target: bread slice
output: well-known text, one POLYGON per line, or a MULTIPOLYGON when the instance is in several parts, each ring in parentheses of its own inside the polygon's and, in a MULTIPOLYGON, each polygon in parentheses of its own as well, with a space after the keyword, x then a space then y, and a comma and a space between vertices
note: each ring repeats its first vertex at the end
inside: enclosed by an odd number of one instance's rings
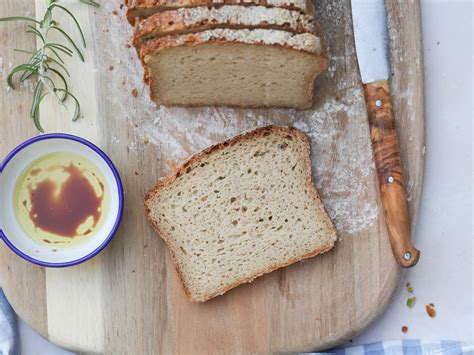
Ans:
POLYGON ((243 29, 264 28, 286 30, 294 33, 315 32, 315 26, 312 19, 298 11, 293 11, 281 8, 268 8, 264 6, 241 6, 225 5, 218 8, 197 7, 183 8, 154 14, 146 19, 136 23, 133 38, 133 43, 137 48, 145 41, 150 39, 168 35, 182 34, 191 32, 195 33, 214 28, 224 28, 243 29))
POLYGON ((219 7, 225 5, 239 5, 246 6, 259 5, 269 7, 276 7, 285 8, 291 10, 296 10, 306 14, 312 18, 314 15, 314 7, 311 0, 126 0, 125 2, 127 6, 127 18, 130 24, 135 24, 136 20, 148 17, 158 12, 161 12, 183 8, 202 6, 209 7, 219 7))
POLYGON ((305 135, 296 129, 284 126, 267 126, 237 136, 231 139, 210 147, 193 156, 167 178, 161 180, 145 197, 145 210, 149 221, 168 246, 186 293, 192 301, 202 302, 222 294, 235 287, 277 269, 330 250, 336 241, 336 232, 322 204, 312 181, 310 153, 310 145, 305 135))
POLYGON ((319 38, 310 33, 296 34, 285 31, 265 29, 244 30, 224 29, 214 29, 202 32, 173 36, 165 36, 147 41, 141 46, 139 54, 145 67, 145 80, 149 83, 151 97, 158 105, 177 106, 202 106, 219 105, 239 107, 286 107, 304 109, 312 106, 314 78, 327 67, 327 54, 319 38))

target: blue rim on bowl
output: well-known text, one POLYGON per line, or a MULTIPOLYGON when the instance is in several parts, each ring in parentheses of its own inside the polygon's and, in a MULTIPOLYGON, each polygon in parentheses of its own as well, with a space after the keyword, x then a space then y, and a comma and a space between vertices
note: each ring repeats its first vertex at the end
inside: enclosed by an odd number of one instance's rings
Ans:
POLYGON ((0 164, 0 171, 1 173, 8 163, 15 155, 26 147, 36 142, 51 139, 62 139, 71 140, 85 145, 99 155, 106 163, 110 169, 114 177, 118 191, 118 213, 112 229, 102 243, 94 250, 81 258, 66 262, 54 263, 38 260, 24 253, 14 246, 13 244, 4 233, 0 227, 0 239, 2 239, 11 250, 24 259, 34 264, 42 266, 58 268, 72 266, 79 264, 88 260, 95 256, 102 251, 111 240, 116 232, 121 222, 123 211, 124 195, 122 183, 118 172, 111 160, 101 149, 94 144, 80 137, 68 134, 60 133, 52 133, 50 134, 45 134, 31 138, 22 143, 12 150, 0 164))

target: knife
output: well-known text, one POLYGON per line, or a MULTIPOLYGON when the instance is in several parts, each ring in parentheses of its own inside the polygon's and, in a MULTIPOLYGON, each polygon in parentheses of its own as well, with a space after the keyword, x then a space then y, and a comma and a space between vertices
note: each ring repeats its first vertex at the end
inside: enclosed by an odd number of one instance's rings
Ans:
POLYGON ((413 245, 410 240, 408 212, 404 186, 404 181, 390 90, 388 79, 390 75, 389 52, 387 18, 384 0, 351 0, 352 15, 356 52, 364 90, 370 128, 370 132, 381 197, 392 251, 398 264, 404 267, 412 267, 419 261, 420 252, 413 245))

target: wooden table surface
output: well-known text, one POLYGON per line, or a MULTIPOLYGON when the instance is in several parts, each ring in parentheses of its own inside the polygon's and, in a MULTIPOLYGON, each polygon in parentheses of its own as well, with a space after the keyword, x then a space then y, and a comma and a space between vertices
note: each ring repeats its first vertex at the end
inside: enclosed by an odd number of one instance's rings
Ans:
MULTIPOLYGON (((350 14, 350 0, 323 0, 317 2, 317 12, 330 52, 330 68, 317 80, 315 107, 310 110, 237 110, 220 108, 174 109, 154 108, 140 79, 142 73, 133 50, 125 47, 131 32, 120 10, 117 16, 111 13, 119 8, 118 2, 104 2, 98 10, 78 4, 70 5, 81 22, 89 44, 84 64, 70 63, 73 90, 82 102, 83 117, 74 124, 54 102, 46 102, 41 111, 42 121, 47 132, 59 131, 79 135, 99 145, 115 162, 124 183, 126 203, 122 225, 114 240, 99 256, 81 265, 65 269, 47 269, 29 264, 10 252, 4 244, 0 245, 0 283, 13 307, 34 329, 58 345, 79 351, 117 353, 264 351, 307 350, 326 347, 345 341, 359 332, 383 311, 397 285, 401 272, 392 257, 378 194, 362 90, 355 57, 350 14), (294 125, 306 132, 312 141, 314 178, 323 200, 338 230, 339 239, 335 249, 329 253, 272 273, 205 304, 193 304, 187 300, 172 266, 166 247, 147 224, 141 203, 145 192, 179 160, 214 142, 258 125, 272 123, 294 125), (132 89, 138 89, 138 98, 131 95, 132 89)), ((424 112, 419 2, 388 0, 392 56, 392 90, 406 178, 411 222, 414 230, 423 181, 424 112)), ((35 49, 35 40, 24 33, 25 24, 0 23, 1 73, 0 157, 4 156, 19 143, 37 133, 28 115, 31 93, 28 86, 12 91, 6 89, 5 77, 12 65, 19 63, 25 55, 14 52, 13 48, 35 49)), ((0 15, 40 13, 45 2, 5 0, 0 3, 0 15)))

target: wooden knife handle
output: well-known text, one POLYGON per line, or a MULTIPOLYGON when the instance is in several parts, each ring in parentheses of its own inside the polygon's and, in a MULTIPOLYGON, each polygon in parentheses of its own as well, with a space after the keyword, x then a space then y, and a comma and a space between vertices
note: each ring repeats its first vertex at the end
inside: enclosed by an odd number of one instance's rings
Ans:
POLYGON ((412 244, 410 238, 408 213, 404 185, 404 181, 401 163, 398 141, 393 112, 391 96, 388 81, 384 80, 364 85, 365 95, 370 127, 370 131, 383 206, 392 250, 396 260, 402 267, 412 267, 419 261, 420 252, 412 244))

